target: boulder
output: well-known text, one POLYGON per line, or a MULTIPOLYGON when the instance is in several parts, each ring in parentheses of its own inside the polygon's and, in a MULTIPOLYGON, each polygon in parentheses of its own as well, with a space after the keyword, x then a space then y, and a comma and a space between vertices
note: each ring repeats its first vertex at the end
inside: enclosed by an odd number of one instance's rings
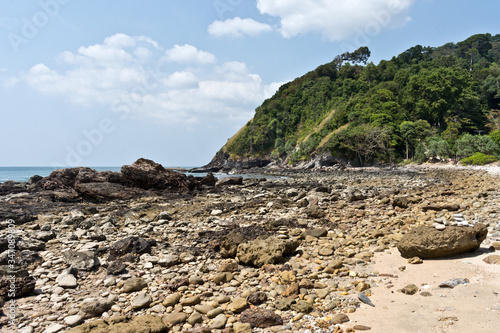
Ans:
POLYGON ((0 298, 7 300, 9 299, 22 297, 30 295, 35 289, 35 279, 31 276, 27 270, 23 269, 12 271, 9 266, 0 266, 0 298), (15 290, 11 290, 11 286, 15 286, 15 290), (14 280, 10 279, 14 276, 14 280))
POLYGON ((265 328, 269 327, 283 324, 283 319, 277 314, 272 311, 272 310, 255 307, 254 308, 248 309, 243 312, 240 317, 240 321, 243 323, 248 323, 254 328, 258 327, 259 328, 265 328))
POLYGON ((111 299, 98 299, 84 302, 80 305, 80 310, 79 314, 82 318, 87 319, 99 316, 103 313, 111 309, 111 308, 114 303, 111 299))
POLYGON ((151 246, 149 242, 142 238, 132 236, 118 241, 112 244, 109 249, 110 254, 109 256, 111 261, 127 254, 136 254, 151 253, 151 246))
POLYGON ((298 240, 281 239, 273 236, 266 239, 259 239, 239 245, 237 249, 237 256, 241 262, 250 265, 260 267, 266 264, 275 264, 283 261, 284 257, 293 253, 299 245, 298 240))
POLYGON ((486 237, 488 232, 487 227, 483 224, 479 223, 473 226, 475 227, 451 226, 443 230, 438 230, 430 226, 420 226, 412 229, 406 234, 405 234, 397 246, 403 258, 407 258, 418 257, 424 259, 442 258, 461 254, 474 251, 478 249, 481 243, 486 237))
POLYGON ((70 250, 62 253, 66 263, 72 267, 82 271, 90 271, 93 267, 97 265, 97 260, 94 253, 90 251, 85 251, 79 252, 70 250))
POLYGON ((116 316, 109 318, 105 318, 102 320, 97 320, 76 327, 68 331, 70 333, 125 333, 123 332, 132 333, 154 333, 169 332, 169 325, 163 322, 161 317, 152 315, 140 316, 133 316, 129 315, 127 316, 116 316))

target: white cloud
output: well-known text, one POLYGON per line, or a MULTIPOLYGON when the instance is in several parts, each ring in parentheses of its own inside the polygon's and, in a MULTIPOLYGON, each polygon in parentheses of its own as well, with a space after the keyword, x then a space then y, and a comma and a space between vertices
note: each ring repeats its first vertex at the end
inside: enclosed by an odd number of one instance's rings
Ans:
POLYGON ((319 33, 326 39, 334 41, 344 40, 358 33, 363 33, 372 38, 385 28, 404 24, 409 20, 408 11, 415 0, 338 0, 257 0, 257 6, 261 14, 268 14, 279 18, 281 23, 280 33, 287 38, 310 32, 319 33))
POLYGON ((261 23, 249 18, 241 19, 240 17, 236 17, 231 19, 227 19, 224 21, 215 21, 208 26, 208 30, 209 34, 215 36, 219 37, 223 36, 240 37, 245 35, 256 36, 264 32, 272 31, 272 27, 267 24, 261 23))
POLYGON ((187 64, 211 64, 216 62, 216 57, 212 54, 208 52, 199 50, 195 47, 188 44, 182 45, 184 46, 176 45, 170 49, 165 52, 166 60, 174 62, 182 63, 187 64))
POLYGON ((243 123, 252 117, 255 108, 274 93, 278 87, 278 83, 264 84, 258 74, 251 73, 244 63, 233 61, 218 64, 215 56, 190 45, 180 46, 176 45, 165 52, 153 41, 145 37, 132 37, 120 34, 106 38, 103 43, 79 48, 76 52, 65 51, 58 55, 56 65, 50 67, 46 64, 37 64, 27 71, 10 80, 11 86, 24 82, 41 93, 68 99, 72 102, 88 106, 103 105, 123 115, 138 117, 151 117, 165 120, 170 124, 208 124, 220 126, 232 126, 243 123), (165 64, 165 56, 174 63, 165 64))

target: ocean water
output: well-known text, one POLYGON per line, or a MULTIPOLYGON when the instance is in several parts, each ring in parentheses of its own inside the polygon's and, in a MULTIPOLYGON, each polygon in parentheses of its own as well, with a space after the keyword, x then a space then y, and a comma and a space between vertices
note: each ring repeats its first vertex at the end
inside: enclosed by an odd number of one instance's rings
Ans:
MULTIPOLYGON (((52 171, 59 169, 61 167, 0 167, 0 183, 10 180, 21 182, 27 182, 32 176, 37 175, 44 177, 50 175, 52 171)), ((270 179, 279 178, 282 177, 276 177, 251 174, 233 174, 215 173, 214 175, 218 178, 241 176, 244 178, 258 178, 262 177, 270 179)), ((122 167, 89 167, 97 171, 106 171, 119 172, 122 167)), ((206 173, 195 173, 183 172, 187 175, 192 175, 196 177, 202 177, 206 175, 206 173)), ((191 167, 165 167, 171 169, 188 170, 196 167, 189 166, 191 167)))
MULTIPOLYGON (((48 176, 53 171, 62 168, 58 167, 0 167, 0 183, 10 180, 21 182, 27 182, 32 176, 37 175, 44 177, 48 176)), ((116 172, 120 171, 121 167, 90 167, 98 171, 111 171, 116 172)))

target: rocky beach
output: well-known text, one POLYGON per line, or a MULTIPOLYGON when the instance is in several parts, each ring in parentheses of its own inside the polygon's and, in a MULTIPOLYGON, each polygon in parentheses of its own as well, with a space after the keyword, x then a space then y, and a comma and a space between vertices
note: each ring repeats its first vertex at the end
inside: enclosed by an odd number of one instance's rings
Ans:
POLYGON ((27 183, 8 182, 0 184, 0 257, 1 271, 0 298, 3 314, 0 318, 1 332, 87 333, 108 332, 150 333, 159 332, 362 332, 498 332, 500 311, 500 174, 477 169, 447 167, 441 168, 414 166, 378 168, 320 168, 312 170, 253 169, 249 172, 263 175, 244 179, 240 177, 189 176, 169 170, 149 160, 141 159, 117 172, 99 172, 86 168, 57 170, 47 177, 34 177, 27 183))

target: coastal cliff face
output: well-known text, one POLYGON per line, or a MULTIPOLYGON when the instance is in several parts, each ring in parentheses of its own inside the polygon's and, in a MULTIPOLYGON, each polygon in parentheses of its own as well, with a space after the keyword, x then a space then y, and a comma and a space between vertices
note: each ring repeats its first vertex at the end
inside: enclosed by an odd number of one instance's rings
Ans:
POLYGON ((320 165, 326 160, 362 165, 393 162, 404 159, 411 159, 422 162, 430 159, 465 158, 478 151, 488 155, 500 155, 500 133, 495 126, 495 119, 500 116, 500 41, 500 35, 479 34, 458 43, 449 43, 439 47, 413 47, 387 61, 383 60, 377 65, 366 62, 370 53, 366 47, 351 53, 344 53, 333 60, 282 86, 275 94, 256 109, 254 117, 229 140, 205 168, 217 170, 242 169, 273 165, 307 166, 311 164, 320 165), (481 140, 489 142, 480 146, 471 143, 472 151, 465 147, 467 140, 459 141, 463 135, 479 133, 494 133, 491 137, 481 136, 481 140))

